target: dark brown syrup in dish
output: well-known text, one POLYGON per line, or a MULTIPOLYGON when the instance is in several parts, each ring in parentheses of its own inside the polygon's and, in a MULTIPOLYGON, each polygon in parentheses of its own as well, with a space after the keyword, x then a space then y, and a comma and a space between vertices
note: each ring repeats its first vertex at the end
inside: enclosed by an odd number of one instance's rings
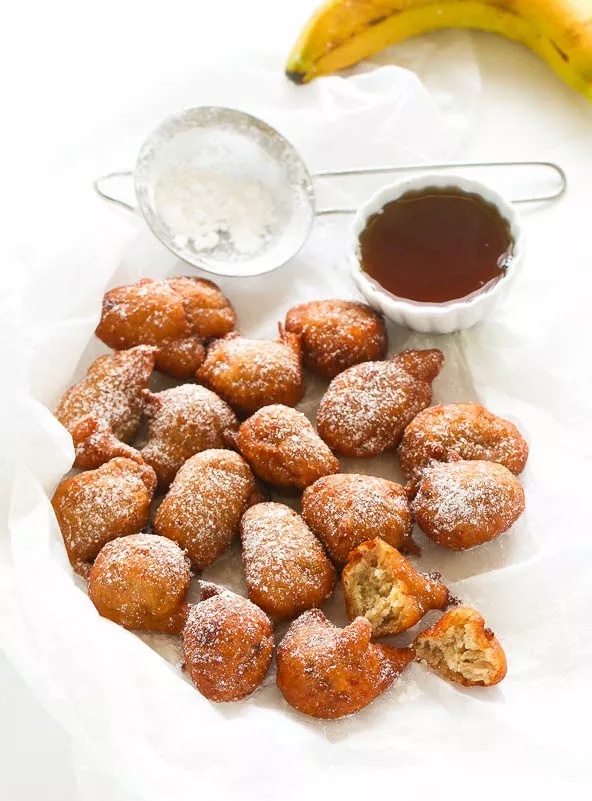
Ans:
POLYGON ((488 288, 502 276, 511 260, 513 243, 508 224, 495 207, 478 196, 452 188, 429 188, 409 192, 386 204, 380 212, 370 216, 359 238, 362 269, 385 289, 396 296, 419 302, 442 303, 466 297, 488 288))

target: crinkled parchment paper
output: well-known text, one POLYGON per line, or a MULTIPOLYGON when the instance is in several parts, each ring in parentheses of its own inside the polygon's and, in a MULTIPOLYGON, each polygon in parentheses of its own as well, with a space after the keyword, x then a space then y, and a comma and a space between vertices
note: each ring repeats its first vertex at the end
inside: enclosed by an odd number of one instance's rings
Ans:
MULTIPOLYGON (((1 396, 2 538, 0 542, 0 632, 4 648, 39 697, 70 732, 81 760, 104 773, 124 799, 156 800, 213 796, 257 799, 375 796, 383 770, 387 798, 413 774, 437 796, 457 787, 459 798, 494 766, 532 776, 550 764, 560 777, 583 775, 587 769, 589 740, 574 737, 574 713, 586 699, 591 663, 589 561, 592 556, 587 505, 590 494, 589 370, 583 337, 569 347, 557 333, 578 324, 579 297, 567 300, 554 262, 529 262, 512 296, 494 319, 466 333, 431 338, 389 327, 391 350, 412 346, 443 348, 447 362, 435 385, 435 401, 479 400, 517 423, 533 446, 524 479, 528 510, 511 532, 494 542, 468 553, 446 553, 420 535, 423 568, 441 570, 456 594, 479 608, 508 651, 509 673, 502 686, 488 690, 458 689, 414 664, 381 699, 353 718, 323 724, 291 711, 276 690, 272 671, 261 689, 243 704, 213 705, 200 696, 179 671, 177 642, 158 634, 138 637, 99 617, 68 564, 48 498, 74 458, 69 437, 47 410, 104 348, 93 336, 105 288, 141 278, 182 273, 184 268, 147 232, 141 220, 103 205, 90 194, 89 181, 97 170, 127 166, 146 133, 161 117, 184 106, 201 103, 233 104, 264 117, 296 143, 312 168, 454 158, 470 126, 479 96, 479 78, 467 38, 441 39, 444 50, 456 44, 464 75, 454 99, 440 94, 433 58, 426 89, 412 73, 392 66, 346 79, 329 77, 297 90, 278 75, 223 74, 153 98, 78 170, 79 192, 45 206, 45 232, 20 262, 14 260, 0 315, 3 379, 1 396)), ((307 245, 290 264, 269 276, 220 282, 236 307, 241 331, 256 337, 274 336, 276 322, 295 301, 331 296, 356 297, 343 260, 346 219, 319 220, 307 245)), ((205 574, 241 590, 240 558, 237 547, 205 574)), ((344 460, 344 469, 400 478, 394 455, 368 461, 344 460)), ((360 201, 374 187, 361 181, 325 190, 360 201)), ((301 408, 312 416, 324 385, 311 379, 301 408)), ((338 592, 327 608, 337 623, 345 622, 338 592)), ((94 798, 92 782, 80 781, 82 798, 94 798)), ((526 228, 541 224, 528 214, 526 228)))

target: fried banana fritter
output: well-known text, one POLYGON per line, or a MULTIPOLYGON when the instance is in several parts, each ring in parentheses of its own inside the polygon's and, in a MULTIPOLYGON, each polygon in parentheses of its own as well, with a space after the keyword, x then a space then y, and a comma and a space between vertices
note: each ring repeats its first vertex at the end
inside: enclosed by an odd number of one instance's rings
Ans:
POLYGON ((196 373, 197 381, 216 392, 242 416, 250 415, 265 405, 280 404, 293 407, 301 400, 304 391, 299 336, 286 332, 281 327, 278 340, 255 340, 246 338, 233 333, 215 342, 209 347, 206 360, 196 373))
POLYGON ((416 639, 414 645, 418 661, 426 664, 449 681, 467 686, 492 686, 499 683, 505 677, 507 670, 506 656, 503 649, 491 630, 485 627, 485 621, 478 611, 467 607, 458 607, 449 611, 432 626, 420 633, 416 639))
POLYGON ((192 564, 197 570, 201 570, 213 562, 227 550, 234 538, 238 535, 241 517, 250 505, 259 498, 255 479, 248 465, 240 455, 229 450, 211 449, 199 453, 190 458, 180 469, 158 509, 153 525, 155 533, 173 540, 186 550, 192 564))
POLYGON ((387 689, 414 657, 412 649, 377 645, 370 642, 372 631, 370 622, 364 617, 357 618, 344 629, 339 629, 330 622, 319 609, 306 611, 292 624, 277 650, 277 683, 287 702, 296 709, 315 718, 336 719, 359 711, 373 701, 387 689))
POLYGON ((143 344, 156 346, 156 368, 178 379, 191 378, 205 357, 203 339, 223 336, 233 330, 236 320, 234 310, 217 285, 207 279, 185 276, 161 280, 143 279, 134 284, 116 288, 107 292, 104 298, 102 316, 96 331, 97 336, 116 351, 143 344))
POLYGON ((407 479, 417 478, 432 459, 444 460, 451 451, 463 460, 483 460, 502 464, 517 476, 525 467, 528 456, 528 445, 514 424, 493 414, 483 406, 473 403, 451 403, 433 406, 421 411, 409 424, 405 430, 398 451, 401 467, 407 479))
POLYGON ((450 601, 449 593, 437 574, 427 575, 420 573, 394 548, 381 539, 377 538, 362 544, 350 552, 348 562, 342 573, 342 581, 348 617, 352 620, 359 616, 365 617, 371 622, 373 637, 395 635, 412 627, 431 609, 444 609, 450 601))
POLYGON ((445 463, 432 462, 424 471, 412 507, 418 526, 437 544, 453 550, 465 550, 494 539, 509 529, 525 510, 525 496, 523 488, 515 476, 504 466, 493 462, 474 460, 445 463))
POLYGON ((204 450, 224 448, 224 436, 238 428, 238 420, 230 407, 214 393, 204 387, 192 384, 184 384, 155 394, 145 389, 143 393, 144 410, 149 420, 148 442, 140 451, 142 458, 155 469, 160 488, 167 488, 182 465, 193 455, 204 450))
POLYGON ((243 562, 249 598, 275 619, 285 619, 294 617, 303 611, 321 605, 329 596, 334 588, 336 577, 335 571, 322 546, 299 515, 290 508, 282 504, 269 502, 258 504, 247 511, 241 520, 241 536, 243 551, 243 562))
POLYGON ((274 649, 273 628, 269 619, 262 610, 248 600, 229 591, 204 582, 200 603, 191 607, 182 636, 185 668, 197 689, 209 700, 219 702, 240 700, 248 696, 261 684, 270 666, 274 649))
POLYGON ((412 520, 406 492, 402 486, 382 478, 358 474, 340 474, 323 477, 306 489, 302 497, 302 517, 321 541, 336 564, 343 565, 347 561, 350 551, 365 541, 379 537, 394 547, 413 552, 418 551, 412 539, 412 520))
POLYGON ((70 561, 77 572, 87 576, 90 563, 106 543, 119 537, 138 533, 148 522, 149 510, 156 484, 156 475, 150 466, 124 458, 115 458, 97 469, 81 473, 61 481, 52 497, 52 503, 70 561))
POLYGON ((304 365, 312 371, 324 377, 332 378, 344 370, 358 363, 369 361, 378 361, 384 357, 387 347, 387 335, 383 317, 364 303, 332 299, 312 301, 294 306, 287 312, 285 324, 286 330, 301 335, 304 365))
POLYGON ((355 457, 371 457, 396 448, 406 427, 416 415, 430 403, 432 397, 431 382, 438 373, 443 362, 443 354, 438 350, 406 351, 387 361, 367 362, 353 366, 336 376, 331 382, 321 401, 317 415, 317 426, 319 434, 332 450, 341 455, 355 457))
POLYGON ((146 387, 154 367, 154 347, 140 346, 131 349, 99 357, 92 363, 83 379, 64 393, 55 410, 54 415, 71 434, 76 451, 75 466, 88 469, 97 467, 112 458, 118 456, 139 460, 137 451, 125 444, 131 440, 139 427, 142 409, 142 392, 146 387))
POLYGON ((91 568, 88 585, 89 596, 101 615, 131 630, 158 631, 173 634, 180 634, 188 612, 188 606, 185 601, 189 587, 191 575, 188 560, 177 544, 166 538, 142 533, 116 538, 104 545, 91 568))
POLYGON ((231 434, 228 440, 233 442, 249 464, 258 478, 279 487, 301 490, 310 485, 320 477, 338 472, 340 468, 339 463, 328 447, 318 436, 306 416, 295 409, 279 404, 263 407, 242 423, 236 435, 231 434))

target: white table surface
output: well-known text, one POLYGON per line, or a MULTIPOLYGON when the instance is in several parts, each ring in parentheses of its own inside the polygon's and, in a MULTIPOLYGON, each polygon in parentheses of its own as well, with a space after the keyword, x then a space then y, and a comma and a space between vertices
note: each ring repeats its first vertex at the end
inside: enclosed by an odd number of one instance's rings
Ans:
MULTIPOLYGON (((197 0, 169 0, 165 3, 107 0, 93 5, 76 0, 12 4, 1 57, 3 74, 8 77, 8 108, 14 110, 3 150, 4 200, 12 234, 32 235, 28 203, 37 182, 46 183, 70 154, 97 141, 109 121, 132 111, 144 92, 157 91, 160 76, 183 75, 184 69, 229 62, 279 68, 300 24, 315 3, 308 0, 290 4, 260 0, 228 0, 212 4, 197 0)), ((560 226, 570 211, 582 216, 592 180, 592 157, 589 146, 592 129, 592 107, 562 86, 537 59, 518 46, 486 35, 473 35, 483 80, 484 105, 466 155, 488 158, 543 157, 558 159, 570 169, 570 195, 557 219, 560 226)), ((68 735, 44 710, 0 650, 0 798, 6 801, 74 801, 79 798, 77 783, 81 770, 68 735)), ((570 230, 573 248, 586 247, 586 225, 570 230)), ((108 795, 97 782, 97 798, 108 795)), ((109 788, 109 798, 114 801, 117 788, 109 788)))

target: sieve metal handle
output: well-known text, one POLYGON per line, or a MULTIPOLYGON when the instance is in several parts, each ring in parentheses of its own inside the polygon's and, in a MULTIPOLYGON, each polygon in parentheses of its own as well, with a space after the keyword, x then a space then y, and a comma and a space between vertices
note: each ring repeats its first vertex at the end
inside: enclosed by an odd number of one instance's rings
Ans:
MULTIPOLYGON (((500 161, 498 162, 455 162, 428 164, 424 163, 414 164, 381 166, 375 167, 320 171, 313 174, 313 178, 322 178, 389 173, 397 173, 465 168, 518 167, 541 167, 552 170, 559 178, 560 182, 557 190, 551 193, 524 197, 512 198, 511 203, 522 203, 545 202, 558 199, 566 193, 568 183, 565 171, 557 163, 545 161, 500 161)), ((316 215, 345 214, 354 214, 358 209, 345 207, 341 208, 336 207, 317 210, 316 215)))
POLYGON ((120 206, 131 212, 136 213, 135 207, 124 200, 112 194, 103 188, 103 184, 115 178, 133 178, 133 171, 116 171, 107 174, 96 179, 93 183, 93 187, 96 193, 103 199, 120 206))

